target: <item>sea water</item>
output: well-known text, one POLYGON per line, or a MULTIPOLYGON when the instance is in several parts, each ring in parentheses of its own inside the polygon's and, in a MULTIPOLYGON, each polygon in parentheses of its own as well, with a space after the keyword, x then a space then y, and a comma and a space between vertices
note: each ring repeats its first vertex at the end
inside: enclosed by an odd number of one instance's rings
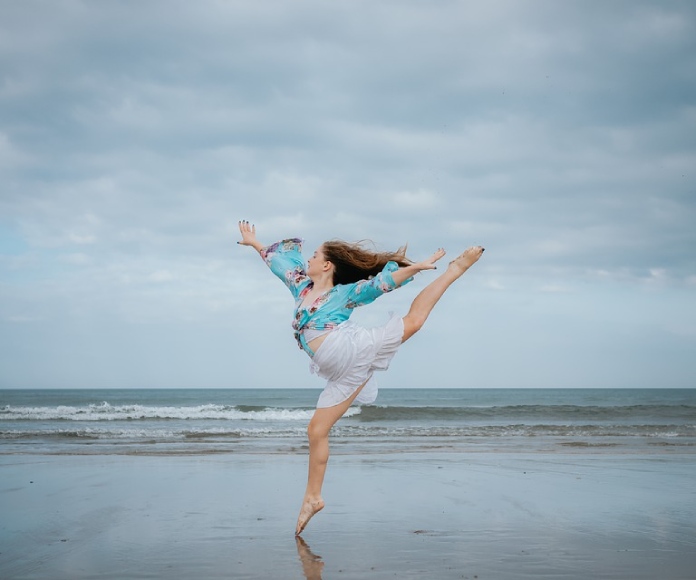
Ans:
MULTIPOLYGON (((331 432, 332 453, 383 453, 436 451, 486 451, 565 452, 696 453, 696 389, 422 389, 382 389, 376 404, 350 408, 331 432)), ((66 390, 49 389, 43 390, 0 390, 0 454, 199 454, 222 453, 307 453, 306 427, 312 416, 319 391, 315 389, 124 389, 66 390)))

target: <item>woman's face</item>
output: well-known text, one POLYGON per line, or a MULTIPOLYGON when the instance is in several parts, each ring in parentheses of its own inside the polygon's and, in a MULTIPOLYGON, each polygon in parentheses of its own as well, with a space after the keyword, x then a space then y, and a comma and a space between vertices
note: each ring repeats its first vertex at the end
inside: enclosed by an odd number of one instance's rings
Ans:
POLYGON ((314 253, 312 257, 308 260, 308 264, 307 275, 311 277, 319 275, 324 271, 324 267, 327 262, 323 250, 323 246, 320 246, 314 253))

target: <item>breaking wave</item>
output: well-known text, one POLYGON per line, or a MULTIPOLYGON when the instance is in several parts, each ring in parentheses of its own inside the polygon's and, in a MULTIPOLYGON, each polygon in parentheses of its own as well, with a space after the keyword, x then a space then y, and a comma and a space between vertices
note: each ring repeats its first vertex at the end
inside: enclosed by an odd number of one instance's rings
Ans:
MULTIPOLYGON (((308 422, 314 412, 314 408, 275 408, 259 406, 236 406, 209 404, 194 406, 157 406, 135 405, 112 405, 107 402, 82 406, 40 406, 36 407, 20 406, 6 406, 0 410, 0 421, 88 421, 92 422, 105 421, 169 420, 242 420, 268 422, 283 421, 297 421, 308 422)), ((350 408, 345 416, 351 416, 360 413, 360 408, 350 408)))

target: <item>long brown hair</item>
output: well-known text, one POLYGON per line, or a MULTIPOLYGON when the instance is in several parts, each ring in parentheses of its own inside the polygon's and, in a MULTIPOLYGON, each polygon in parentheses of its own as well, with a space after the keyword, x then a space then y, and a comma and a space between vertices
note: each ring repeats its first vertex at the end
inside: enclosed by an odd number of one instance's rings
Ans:
POLYGON ((400 266, 407 266, 413 263, 405 256, 406 246, 402 246, 394 252, 375 252, 365 248, 366 241, 351 243, 340 240, 329 240, 322 245, 324 257, 334 265, 333 285, 352 283, 366 279, 379 273, 389 261, 394 261, 400 266))

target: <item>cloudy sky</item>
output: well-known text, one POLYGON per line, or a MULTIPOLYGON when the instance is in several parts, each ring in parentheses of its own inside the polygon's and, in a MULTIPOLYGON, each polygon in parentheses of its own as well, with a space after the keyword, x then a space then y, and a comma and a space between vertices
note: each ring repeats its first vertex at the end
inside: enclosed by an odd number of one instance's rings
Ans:
MULTIPOLYGON (((442 245, 452 257, 471 244, 485 245, 486 255, 442 300, 423 331, 403 347, 379 383, 384 387, 696 387, 696 5, 690 1, 387 1, 251 0, 151 1, 0 1, 0 387, 321 387, 291 334, 292 297, 251 249, 238 246, 237 219, 253 220, 263 243, 296 236, 304 238, 307 257, 325 238, 370 239, 385 250, 408 242, 410 257, 420 260, 442 245)), ((384 323, 390 311, 405 312, 415 296, 435 275, 430 272, 354 314, 366 326, 384 323)))

